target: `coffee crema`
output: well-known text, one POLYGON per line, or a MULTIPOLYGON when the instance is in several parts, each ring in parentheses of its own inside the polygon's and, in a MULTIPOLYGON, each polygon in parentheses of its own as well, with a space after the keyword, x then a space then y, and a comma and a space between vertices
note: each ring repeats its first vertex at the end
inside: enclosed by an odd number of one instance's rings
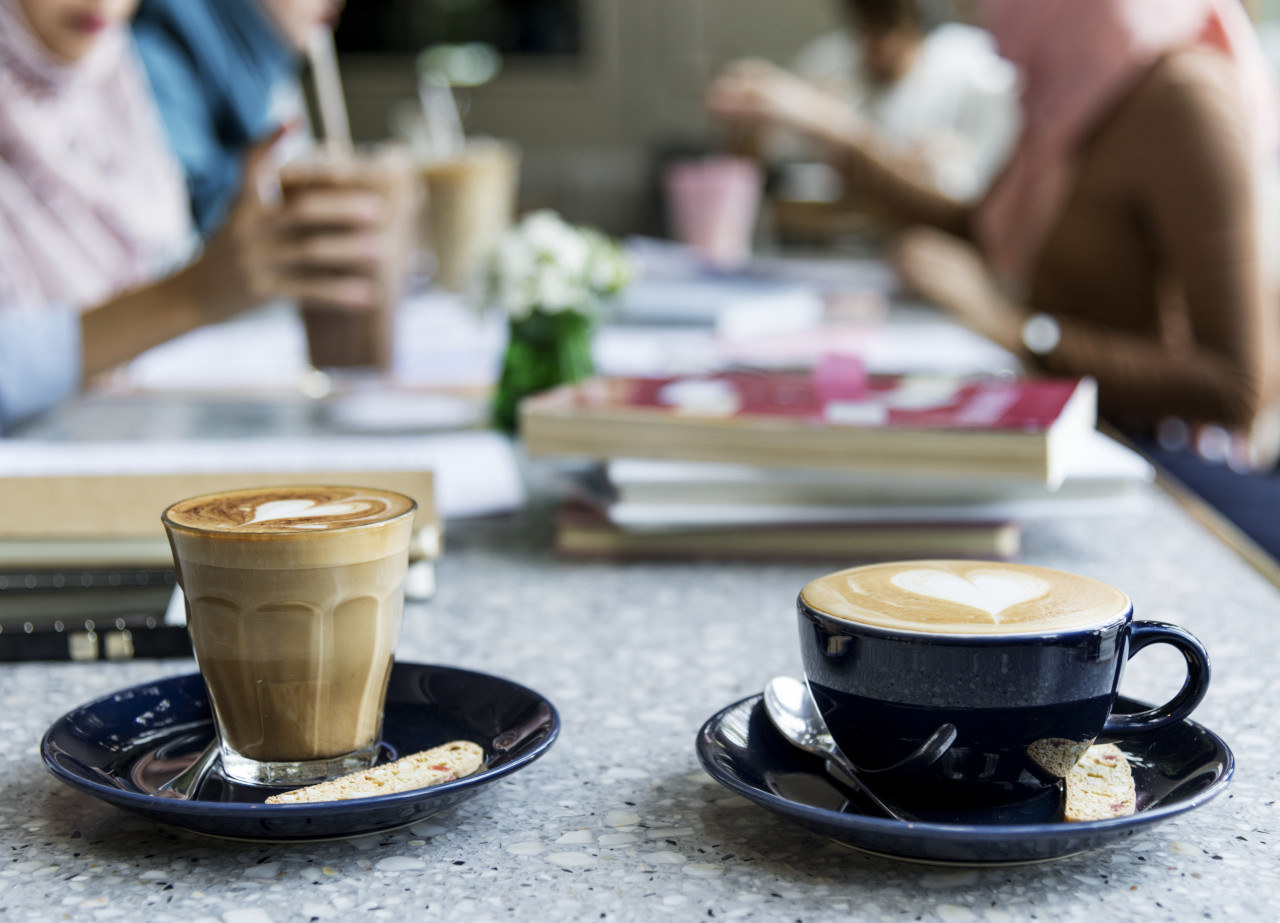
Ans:
POLYGON ((163 516, 174 551, 184 560, 223 566, 251 568, 312 568, 351 564, 384 558, 399 539, 380 526, 403 517, 411 521, 417 507, 413 499, 394 492, 362 487, 330 486, 293 486, 226 491, 183 500, 169 507, 163 516))
POLYGON ((855 567, 813 580, 801 590, 801 600, 814 611, 838 618, 885 629, 938 634, 995 635, 1076 629, 1110 622, 1131 608, 1127 596, 1114 587, 1087 577, 1037 566, 971 561, 937 561, 925 560, 855 567))
POLYGON ((381 522, 403 514, 412 508, 412 501, 400 494, 368 488, 312 486, 249 489, 211 494, 178 502, 166 510, 166 518, 175 525, 194 529, 245 532, 278 532, 331 530, 381 522))

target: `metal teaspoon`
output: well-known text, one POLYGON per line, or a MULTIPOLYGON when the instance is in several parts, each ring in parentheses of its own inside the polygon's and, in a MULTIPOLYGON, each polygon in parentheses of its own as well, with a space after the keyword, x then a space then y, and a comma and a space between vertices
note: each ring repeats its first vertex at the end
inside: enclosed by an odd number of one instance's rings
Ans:
POLYGON ((944 724, 914 752, 895 764, 880 769, 867 771, 855 766, 835 743, 806 685, 792 677, 778 676, 766 683, 763 696, 766 711, 775 727, 786 739, 798 748, 822 757, 828 764, 828 772, 833 765, 839 772, 837 778, 850 783, 887 816, 908 823, 918 819, 899 807, 889 805, 863 782, 860 775, 896 771, 907 771, 922 768, 936 761, 954 741, 957 732, 952 724, 944 724))

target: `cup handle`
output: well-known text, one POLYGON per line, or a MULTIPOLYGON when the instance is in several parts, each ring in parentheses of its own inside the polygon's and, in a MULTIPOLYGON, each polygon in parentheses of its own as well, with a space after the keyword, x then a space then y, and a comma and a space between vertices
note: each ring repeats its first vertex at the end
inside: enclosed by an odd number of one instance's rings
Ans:
POLYGON ((1201 701, 1207 691, 1210 675, 1210 661, 1202 644, 1190 633, 1175 625, 1151 621, 1136 621, 1131 624, 1129 658, 1152 643, 1169 643, 1182 653, 1187 665, 1187 677, 1180 691, 1164 705, 1135 714, 1109 716, 1100 737, 1113 739, 1148 733, 1164 728, 1186 718, 1201 701))

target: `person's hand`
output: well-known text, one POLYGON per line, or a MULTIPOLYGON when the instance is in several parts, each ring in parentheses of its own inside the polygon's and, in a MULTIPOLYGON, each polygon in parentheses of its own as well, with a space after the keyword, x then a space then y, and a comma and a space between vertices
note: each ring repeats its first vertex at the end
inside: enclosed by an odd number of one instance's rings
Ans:
POLYGON ((904 285, 908 290, 941 307, 966 326, 1012 352, 1021 352, 1021 328, 1026 316, 1024 311, 1004 294, 978 250, 960 238, 929 228, 912 228, 900 235, 894 246, 891 258, 904 285))
POLYGON ((243 186, 222 229, 211 239, 191 272, 196 278, 196 291, 214 317, 223 317, 275 298, 288 298, 349 310, 370 310, 382 302, 386 261, 400 257, 404 250, 391 242, 387 205, 382 195, 370 189, 341 184, 317 185, 298 190, 277 204, 269 204, 262 191, 276 182, 270 151, 280 136, 279 132, 252 148, 246 158, 243 186))
POLYGON ((705 97, 706 108, 712 116, 736 128, 765 129, 778 128, 796 132, 819 141, 838 143, 856 136, 862 127, 861 117, 841 99, 766 61, 751 59, 730 64, 710 86, 705 97))

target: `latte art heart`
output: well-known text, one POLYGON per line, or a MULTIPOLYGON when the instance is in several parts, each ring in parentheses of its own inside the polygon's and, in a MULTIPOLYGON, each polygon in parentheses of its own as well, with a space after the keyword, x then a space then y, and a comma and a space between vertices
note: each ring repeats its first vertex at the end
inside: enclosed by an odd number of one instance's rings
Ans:
POLYGON ((369 526, 415 512, 414 500, 402 494, 372 488, 335 486, 282 486, 234 490, 196 497, 173 504, 164 514, 165 523, 184 529, 213 530, 227 535, 238 534, 248 536, 276 534, 296 536, 369 526))
POLYGON ((967 577, 934 568, 923 568, 898 572, 890 579, 893 584, 903 590, 916 594, 971 607, 987 613, 994 621, 999 622, 1001 613, 1013 606, 1046 596, 1052 588, 1048 582, 1030 574, 1008 570, 982 570, 970 571, 967 577))
POLYGON ((264 522, 304 518, 336 518, 369 513, 373 511, 373 505, 368 501, 343 502, 318 504, 312 499, 293 499, 277 500, 265 502, 256 507, 253 518, 247 521, 245 526, 264 522))
POLYGON ((1092 578, 1032 565, 940 560, 915 560, 854 567, 813 580, 801 590, 801 603, 818 613, 891 631, 998 636, 1113 624, 1124 618, 1132 608, 1127 597, 1117 589, 1092 578))

